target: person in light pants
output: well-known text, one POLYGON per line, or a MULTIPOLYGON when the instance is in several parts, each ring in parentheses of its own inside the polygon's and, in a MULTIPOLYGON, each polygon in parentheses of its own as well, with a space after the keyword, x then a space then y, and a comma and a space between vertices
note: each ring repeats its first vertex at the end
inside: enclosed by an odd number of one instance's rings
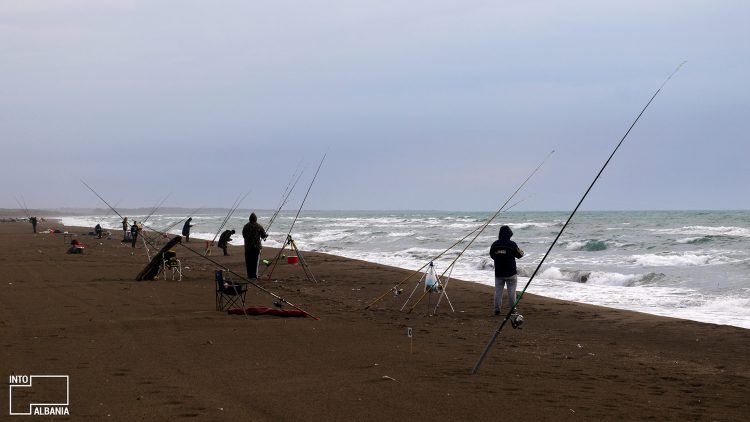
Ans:
POLYGON ((490 256, 494 262, 495 280, 494 311, 494 315, 500 315, 502 302, 502 296, 503 288, 507 287, 509 306, 508 304, 509 312, 515 303, 516 299, 517 275, 516 259, 524 257, 524 252, 520 249, 516 243, 510 240, 513 235, 512 230, 506 224, 500 228, 498 239, 491 245, 490 252, 490 256))

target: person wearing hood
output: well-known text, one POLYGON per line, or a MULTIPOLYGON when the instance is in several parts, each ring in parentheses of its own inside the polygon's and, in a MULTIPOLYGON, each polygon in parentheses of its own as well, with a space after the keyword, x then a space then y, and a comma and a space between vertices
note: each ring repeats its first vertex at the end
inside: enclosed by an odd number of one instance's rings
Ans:
POLYGON ((231 242, 231 237, 234 233, 235 235, 235 230, 225 230, 220 236, 218 242, 218 246, 223 250, 223 254, 224 256, 228 256, 227 249, 229 242, 231 242))
POLYGON ((260 255, 262 247, 261 241, 266 239, 267 235, 264 229, 257 221, 257 217, 255 213, 250 213, 249 222, 243 228, 242 232, 245 248, 245 256, 248 278, 251 279, 258 279, 258 266, 260 259, 260 255))
POLYGON ((190 231, 191 227, 195 226, 191 224, 190 224, 192 220, 192 217, 191 217, 187 219, 187 220, 184 224, 182 230, 182 234, 185 238, 187 243, 189 243, 190 231))
POLYGON ((501 309, 503 288, 507 287, 509 303, 509 309, 513 308, 516 298, 517 274, 516 259, 524 256, 523 250, 519 248, 515 242, 510 240, 513 235, 512 230, 507 225, 503 225, 500 229, 498 239, 491 245, 490 252, 490 257, 494 260, 495 282, 494 309, 494 315, 499 315, 501 309))

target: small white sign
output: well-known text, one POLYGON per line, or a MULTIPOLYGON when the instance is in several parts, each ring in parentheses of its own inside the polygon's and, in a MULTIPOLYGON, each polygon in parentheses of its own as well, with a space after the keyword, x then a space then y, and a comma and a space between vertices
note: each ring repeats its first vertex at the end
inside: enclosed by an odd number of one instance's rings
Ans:
POLYGON ((412 338, 413 331, 411 327, 408 327, 407 330, 407 337, 412 338))
POLYGON ((9 415, 69 416, 70 394, 69 379, 69 375, 11 375, 9 378, 9 415), (43 392, 41 396, 34 396, 34 390, 35 384, 46 384, 48 388, 50 383, 61 390, 54 394, 54 397, 45 397, 45 394, 49 394, 49 391, 43 392), (44 401, 33 403, 30 401, 39 399, 44 401), (30 400, 25 398, 30 395, 35 398, 30 400), (47 400, 50 398, 54 398, 54 400, 47 400), (15 401, 13 399, 18 396, 15 401))

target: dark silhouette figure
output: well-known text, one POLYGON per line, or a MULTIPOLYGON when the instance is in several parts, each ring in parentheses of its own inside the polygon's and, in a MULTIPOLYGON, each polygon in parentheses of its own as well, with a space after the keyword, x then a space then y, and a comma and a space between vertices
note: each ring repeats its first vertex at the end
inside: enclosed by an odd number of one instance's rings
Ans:
POLYGON ((185 238, 186 242, 190 243, 189 242, 190 232, 191 227, 195 226, 191 224, 190 224, 192 220, 192 217, 191 217, 187 219, 187 220, 184 224, 182 231, 182 234, 185 238))
POLYGON ((37 225, 37 221, 38 223, 37 217, 30 217, 29 220, 32 225, 33 231, 33 233, 37 233, 37 229, 36 231, 37 225))
POLYGON ((228 244, 231 240, 231 235, 235 234, 235 230, 225 230, 220 236, 220 237, 218 241, 218 246, 223 250, 223 254, 224 256, 228 256, 227 250, 228 244))
POLYGON ((258 267, 262 246, 260 241, 266 239, 267 235, 264 229, 257 221, 257 216, 253 213, 250 214, 249 221, 243 228, 242 234, 244 239, 245 251, 245 258, 248 278, 253 279, 258 279, 258 267))
POLYGON ((139 231, 141 230, 137 223, 138 222, 134 220, 134 221, 130 228, 131 236, 131 244, 132 248, 136 248, 136 243, 139 231))

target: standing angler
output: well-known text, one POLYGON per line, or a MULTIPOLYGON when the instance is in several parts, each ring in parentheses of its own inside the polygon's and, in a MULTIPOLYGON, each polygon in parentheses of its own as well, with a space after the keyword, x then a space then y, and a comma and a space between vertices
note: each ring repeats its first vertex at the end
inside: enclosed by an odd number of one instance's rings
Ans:
POLYGON ((32 224, 33 231, 36 235, 37 231, 37 217, 34 216, 29 218, 30 223, 32 224))
POLYGON ((195 226, 191 224, 192 218, 193 217, 189 217, 186 222, 185 222, 182 230, 182 234, 185 238, 187 243, 189 243, 190 231, 191 227, 195 226))
POLYGON ((248 278, 251 279, 258 279, 258 266, 262 247, 261 243, 261 239, 264 240, 268 237, 263 227, 257 222, 257 217, 255 213, 251 213, 248 223, 243 227, 242 234, 244 239, 245 251, 245 256, 248 278))
POLYGON ((517 274, 516 259, 524 256, 524 252, 518 247, 516 243, 510 240, 513 235, 512 230, 507 225, 503 225, 500 229, 498 239, 491 245, 490 252, 490 257, 494 260, 495 276, 494 315, 499 315, 501 310, 503 288, 507 285, 507 289, 509 304, 509 309, 512 309, 516 299, 517 274))

